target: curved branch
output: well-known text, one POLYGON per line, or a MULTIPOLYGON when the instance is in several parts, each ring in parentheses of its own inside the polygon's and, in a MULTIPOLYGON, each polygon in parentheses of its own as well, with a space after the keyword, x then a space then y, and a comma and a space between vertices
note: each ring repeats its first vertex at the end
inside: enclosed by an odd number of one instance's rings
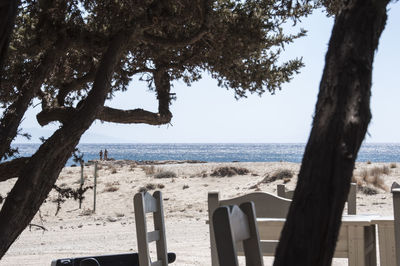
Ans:
POLYGON ((23 168, 28 162, 30 158, 31 157, 20 157, 22 158, 17 158, 11 161, 8 161, 0 164, 0 182, 2 182, 12 178, 17 177, 19 176, 20 172, 23 168))
MULTIPOLYGON (((116 123, 129 124, 142 123, 152 125, 159 125, 168 124, 172 118, 172 114, 170 113, 162 115, 162 114, 150 112, 142 109, 124 110, 116 109, 108 107, 104 107, 102 111, 95 118, 103 121, 116 123)), ((59 121, 63 123, 69 119, 73 115, 78 111, 74 108, 70 108, 60 107, 59 108, 55 108, 44 110, 37 115, 37 119, 38 123, 42 126, 46 125, 51 122, 55 121, 59 121)))
POLYGON ((142 109, 126 110, 121 110, 108 107, 104 107, 103 111, 96 118, 103 121, 126 124, 141 123, 152 125, 161 125, 170 123, 172 118, 172 114, 168 114, 164 115, 157 113, 150 112, 142 109))
POLYGON ((59 90, 59 92, 57 96, 57 101, 60 106, 64 105, 65 98, 69 92, 80 89, 81 86, 91 81, 95 78, 96 69, 92 66, 91 70, 81 77, 74 80, 68 83, 63 84, 59 90))
POLYGON ((43 110, 39 113, 38 113, 36 117, 38 122, 41 126, 44 126, 54 121, 59 121, 62 123, 66 122, 69 118, 77 112, 75 108, 69 107, 57 107, 43 110))

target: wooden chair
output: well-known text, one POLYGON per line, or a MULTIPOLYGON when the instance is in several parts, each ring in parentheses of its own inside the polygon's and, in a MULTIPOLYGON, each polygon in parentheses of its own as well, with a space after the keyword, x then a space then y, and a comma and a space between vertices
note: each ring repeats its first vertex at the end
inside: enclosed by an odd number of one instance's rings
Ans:
POLYGON ((247 266, 263 266, 263 257, 260 248, 260 240, 257 225, 254 206, 253 202, 245 202, 240 205, 240 208, 236 205, 218 207, 213 214, 212 219, 213 224, 217 250, 218 255, 219 265, 224 266, 238 266, 237 251, 237 243, 242 242, 247 266))
MULTIPOLYGON (((208 192, 208 211, 210 220, 209 224, 210 230, 211 256, 212 262, 212 266, 218 266, 218 259, 215 241, 213 223, 211 219, 214 212, 218 207, 226 205, 239 205, 246 202, 253 202, 255 207, 257 218, 267 217, 274 218, 286 218, 287 213, 292 200, 285 199, 272 194, 261 192, 257 192, 230 199, 220 200, 218 192, 208 192)), ((262 242, 260 245, 263 254, 268 252, 274 254, 278 241, 273 241, 271 242, 262 242)), ((243 249, 241 245, 238 245, 237 250, 239 254, 243 254, 243 249)))
MULTIPOLYGON (((356 213, 356 183, 351 183, 350 189, 347 200, 347 214, 350 215, 355 215, 356 213)), ((277 187, 277 195, 284 198, 291 199, 293 198, 294 190, 286 190, 285 185, 283 184, 278 184, 277 187)))
POLYGON ((138 250, 139 254, 139 264, 142 266, 167 266, 168 264, 167 246, 166 241, 164 219, 163 211, 162 196, 160 191, 155 191, 153 196, 146 192, 137 193, 134 197, 134 203, 137 239, 138 250), (149 250, 149 243, 153 242, 156 241, 157 261, 151 262, 149 250), (149 232, 147 231, 146 216, 147 213, 153 213, 154 225, 154 231, 149 232))
MULTIPOLYGON (((236 198, 230 199, 220 200, 218 192, 210 192, 208 195, 208 203, 210 222, 210 232, 211 250, 212 266, 218 266, 218 258, 215 241, 213 224, 211 220, 212 215, 217 208, 224 205, 239 205, 242 203, 250 201, 254 202, 260 239, 260 247, 263 256, 274 256, 276 248, 279 242, 281 230, 283 228, 291 200, 267 193, 259 192, 247 194, 236 198)), ((372 223, 373 216, 365 216, 349 215, 342 218, 342 225, 339 234, 334 256, 336 258, 347 258, 350 266, 376 266, 376 251, 375 224, 372 223)), ((243 249, 239 244, 236 249, 239 255, 243 255, 243 249)))
POLYGON ((393 200, 394 220, 395 242, 396 263, 397 266, 400 266, 400 186, 398 183, 394 182, 392 185, 391 190, 393 196, 393 200))

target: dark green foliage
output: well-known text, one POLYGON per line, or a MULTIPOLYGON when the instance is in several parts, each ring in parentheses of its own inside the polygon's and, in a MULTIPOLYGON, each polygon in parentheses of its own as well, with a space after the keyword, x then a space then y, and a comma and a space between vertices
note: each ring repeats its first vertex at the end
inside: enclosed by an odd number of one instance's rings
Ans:
POLYGON ((262 93, 266 91, 275 92, 296 73, 302 65, 300 59, 293 59, 278 65, 279 56, 285 46, 305 34, 304 29, 293 35, 283 33, 282 25, 288 21, 296 22, 301 17, 310 13, 313 7, 306 1, 297 5, 288 12, 288 3, 293 1, 235 1, 231 0, 213 1, 188 0, 180 1, 170 0, 159 2, 153 1, 78 1, 57 0, 48 2, 41 7, 41 2, 31 1, 22 1, 16 21, 16 29, 13 36, 3 78, 3 86, 0 95, 0 102, 5 106, 12 102, 24 86, 24 82, 31 79, 47 52, 56 45, 62 52, 46 80, 43 93, 38 94, 44 107, 65 106, 75 107, 77 103, 85 97, 93 81, 93 73, 97 65, 110 37, 117 32, 132 29, 132 41, 127 45, 113 77, 111 97, 115 91, 126 90, 134 74, 140 74, 149 87, 154 89, 153 70, 160 67, 167 69, 171 80, 181 79, 189 85, 200 78, 204 70, 217 79, 220 86, 234 89, 238 98, 244 96, 248 92, 262 93), (207 28, 199 41, 187 45, 178 44, 203 28, 207 28))
POLYGON ((245 168, 229 167, 220 167, 216 169, 210 174, 210 176, 223 177, 229 177, 237 175, 245 175, 249 173, 249 170, 245 168))

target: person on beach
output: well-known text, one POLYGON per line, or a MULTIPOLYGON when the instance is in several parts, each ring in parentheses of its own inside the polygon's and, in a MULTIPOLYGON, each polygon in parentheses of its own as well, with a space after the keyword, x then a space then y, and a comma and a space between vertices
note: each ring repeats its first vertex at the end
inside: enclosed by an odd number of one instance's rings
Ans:
POLYGON ((104 151, 104 160, 108 160, 108 152, 106 148, 104 151))
POLYGON ((100 160, 104 159, 103 158, 103 152, 101 149, 99 153, 100 160))

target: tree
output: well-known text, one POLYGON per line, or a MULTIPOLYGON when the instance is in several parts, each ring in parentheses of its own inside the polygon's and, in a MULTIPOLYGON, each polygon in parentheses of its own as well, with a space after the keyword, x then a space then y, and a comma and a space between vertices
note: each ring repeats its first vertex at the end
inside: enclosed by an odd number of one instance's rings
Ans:
POLYGON ((275 265, 331 265, 332 260, 341 223, 341 218, 346 198, 348 193, 355 161, 360 147, 366 133, 371 116, 369 105, 371 92, 372 65, 379 38, 385 26, 387 16, 386 9, 389 0, 350 0, 344 5, 336 17, 325 61, 325 67, 321 81, 312 130, 305 151, 294 196, 276 253, 275 265))
POLYGON ((8 195, 0 212, 0 259, 29 223, 52 188, 60 172, 84 133, 96 119, 119 123, 145 123, 153 125, 167 124, 173 119, 169 107, 175 96, 171 91, 171 82, 180 79, 189 84, 201 78, 201 72, 208 71, 221 87, 233 89, 238 97, 245 97, 247 92, 261 94, 267 91, 274 92, 292 77, 302 65, 299 58, 278 65, 279 56, 284 46, 305 34, 303 30, 293 36, 284 34, 282 24, 289 21, 296 23, 301 17, 310 13, 313 7, 305 1, 301 4, 290 1, 186 0, 137 1, 133 0, 110 1, 90 0, 23 0, 19 6, 16 22, 1 80, 0 101, 4 109, 0 124, 0 159, 13 158, 17 151, 10 146, 17 133, 21 135, 19 127, 24 114, 34 100, 41 102, 42 110, 36 117, 41 126, 52 122, 59 123, 60 127, 39 148, 31 157, 14 159, 0 164, 0 182, 15 177, 19 178, 8 195), (127 90, 133 76, 138 74, 156 94, 159 105, 157 114, 142 109, 118 110, 104 106, 105 100, 113 97, 114 92, 127 90))

